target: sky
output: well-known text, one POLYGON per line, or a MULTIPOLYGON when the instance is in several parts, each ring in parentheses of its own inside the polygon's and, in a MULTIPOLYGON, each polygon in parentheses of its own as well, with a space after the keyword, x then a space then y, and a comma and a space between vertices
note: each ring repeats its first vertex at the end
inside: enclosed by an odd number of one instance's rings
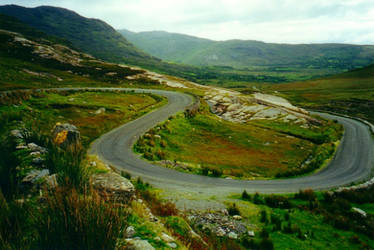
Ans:
POLYGON ((331 42, 361 44, 374 44, 374 0, 43 0, 16 0, 12 1, 0 0, 0 5, 9 4, 15 4, 30 7, 45 5, 62 7, 70 9, 85 17, 101 19, 117 29, 124 28, 135 32, 157 30, 180 33, 216 40, 240 39, 247 40, 256 40, 279 43, 322 43, 331 42))

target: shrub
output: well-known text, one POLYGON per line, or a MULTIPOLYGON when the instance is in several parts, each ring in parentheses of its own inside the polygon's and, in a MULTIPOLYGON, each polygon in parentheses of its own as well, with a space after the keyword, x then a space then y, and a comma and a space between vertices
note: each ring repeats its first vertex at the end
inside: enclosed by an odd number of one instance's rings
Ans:
POLYGON ((162 202, 158 201, 160 202, 155 202, 149 206, 151 206, 151 208, 152 212, 156 215, 165 217, 166 216, 174 216, 179 214, 179 212, 174 203, 170 202, 162 202))
POLYGON ((209 168, 205 167, 202 167, 201 172, 202 170, 202 175, 203 175, 207 176, 209 173, 209 168))
POLYGON ((127 179, 131 180, 131 174, 127 172, 123 171, 121 171, 121 176, 127 179))
POLYGON ((264 228, 263 228, 260 233, 260 237, 263 238, 268 238, 269 236, 269 232, 264 228))
POLYGON ((316 199, 316 195, 312 189, 308 189, 304 190, 300 190, 299 193, 295 194, 295 198, 309 201, 314 201, 316 199))
POLYGON ((260 249, 268 250, 272 250, 274 249, 274 245, 272 240, 269 238, 263 238, 260 243, 259 246, 260 249))
POLYGON ((161 160, 162 160, 166 159, 166 155, 165 152, 164 152, 160 150, 159 149, 156 153, 157 158, 161 160))
POLYGON ((154 159, 154 155, 150 152, 149 153, 148 151, 144 153, 144 158, 148 159, 149 160, 153 160, 154 159))
POLYGON ((243 200, 250 200, 251 198, 249 194, 248 194, 246 190, 244 190, 241 197, 243 200))
POLYGON ((228 211, 229 215, 233 216, 234 215, 240 215, 240 211, 237 207, 235 203, 231 204, 228 208, 228 211))
POLYGON ((42 207, 35 216, 37 220, 36 227, 39 236, 37 244, 38 248, 47 249, 114 249, 118 237, 121 231, 125 229, 126 213, 122 208, 114 208, 111 203, 102 199, 97 193, 92 190, 85 192, 81 195, 74 189, 66 189, 58 188, 46 198, 46 205, 42 207))
POLYGON ((268 219, 266 210, 262 210, 260 213, 260 221, 266 224, 268 223, 268 219))
POLYGON ((217 169, 212 169, 212 174, 214 177, 218 177, 222 176, 223 172, 221 170, 217 169))
POLYGON ((282 223, 281 218, 274 214, 271 214, 271 223, 274 224, 273 230, 275 231, 280 230, 281 230, 281 227, 282 223))
POLYGON ((253 202, 256 204, 263 204, 263 201, 260 196, 259 193, 256 192, 253 198, 253 202))
POLYGON ((265 197, 265 202, 269 207, 276 208, 285 208, 287 209, 291 207, 291 203, 290 203, 288 198, 283 196, 272 195, 265 197))

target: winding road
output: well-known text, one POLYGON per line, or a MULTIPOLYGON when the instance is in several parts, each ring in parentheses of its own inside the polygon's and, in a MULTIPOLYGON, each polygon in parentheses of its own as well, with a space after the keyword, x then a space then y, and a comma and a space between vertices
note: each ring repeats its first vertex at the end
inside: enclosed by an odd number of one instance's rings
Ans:
MULTIPOLYGON (((369 177, 374 163, 374 144, 368 126, 356 120, 328 114, 317 113, 327 119, 335 119, 344 126, 345 130, 343 138, 334 157, 328 166, 316 173, 306 176, 296 178, 269 180, 237 180, 218 178, 188 174, 151 164, 143 160, 132 151, 132 146, 140 136, 148 130, 177 112, 182 111, 193 101, 191 96, 176 92, 157 90, 131 89, 137 93, 151 93, 163 96, 168 99, 168 104, 131 122, 125 124, 103 135, 92 144, 89 153, 98 155, 101 160, 113 166, 119 171, 123 170, 135 176, 139 176, 156 187, 179 191, 184 190, 189 190, 207 194, 241 192, 245 189, 249 192, 274 193, 287 193, 296 192, 301 189, 311 188, 316 190, 329 189, 363 180, 369 177)), ((128 89, 112 88, 99 88, 103 90, 130 91, 128 89)))

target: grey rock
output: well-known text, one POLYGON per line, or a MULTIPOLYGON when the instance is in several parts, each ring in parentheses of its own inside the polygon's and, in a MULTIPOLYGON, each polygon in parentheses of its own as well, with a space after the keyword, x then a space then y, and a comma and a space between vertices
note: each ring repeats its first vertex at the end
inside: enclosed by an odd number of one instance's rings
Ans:
POLYGON ((248 231, 248 236, 253 237, 255 237, 255 235, 254 231, 248 231))
POLYGON ((238 237, 238 236, 235 232, 231 232, 228 234, 228 238, 233 239, 237 239, 238 237))
POLYGON ((17 129, 13 130, 10 132, 10 133, 12 137, 19 139, 24 139, 24 137, 21 131, 17 129))
POLYGON ((28 147, 30 151, 35 152, 46 153, 47 151, 47 149, 38 145, 34 143, 28 143, 27 146, 28 147))
POLYGON ((44 161, 45 160, 40 157, 36 157, 38 158, 34 158, 31 163, 34 165, 41 165, 44 161))
POLYGON ((175 242, 174 238, 173 238, 167 234, 166 233, 162 233, 161 235, 161 239, 166 242, 168 243, 171 242, 175 242))
POLYGON ((96 112, 95 110, 95 114, 101 114, 106 112, 106 109, 102 107, 103 108, 99 108, 96 112))
POLYGON ((132 238, 135 234, 136 232, 133 226, 130 226, 126 228, 126 237, 128 238, 132 238))
POLYGON ((167 243, 167 244, 170 248, 175 249, 177 248, 177 244, 173 242, 169 242, 171 243, 167 243))
POLYGON ((149 242, 145 240, 135 239, 127 239, 127 244, 128 244, 126 249, 133 250, 153 250, 155 249, 149 242))
POLYGON ((235 215, 234 214, 233 219, 238 220, 242 220, 242 217, 239 215, 235 215))
POLYGON ((224 231, 221 227, 219 227, 216 232, 216 234, 218 237, 222 237, 226 235, 225 229, 224 231))
POLYGON ((23 183, 30 183, 34 184, 37 181, 44 177, 48 176, 49 175, 49 171, 48 169, 45 169, 41 170, 31 170, 22 180, 23 183))
POLYGON ((102 196, 106 197, 115 202, 128 203, 132 201, 135 196, 135 189, 131 182, 125 178, 116 173, 112 172, 107 172, 109 173, 105 173, 97 174, 93 175, 91 179, 91 183, 95 189, 97 189, 102 196))
POLYGON ((367 217, 367 213, 363 210, 359 208, 355 207, 353 207, 352 210, 357 213, 359 214, 363 217, 367 217))

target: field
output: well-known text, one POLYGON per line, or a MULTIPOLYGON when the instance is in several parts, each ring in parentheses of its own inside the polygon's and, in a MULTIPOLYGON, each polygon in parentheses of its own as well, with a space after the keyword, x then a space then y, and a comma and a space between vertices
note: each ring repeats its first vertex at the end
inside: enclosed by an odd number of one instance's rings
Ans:
POLYGON ((276 91, 288 99, 294 104, 312 109, 331 111, 361 118, 374 122, 374 65, 361 69, 330 77, 302 82, 298 82, 286 84, 272 85, 266 85, 262 86, 263 90, 271 92, 276 91))
POLYGON ((20 118, 29 126, 39 129, 42 134, 49 135, 52 128, 58 122, 63 123, 67 122, 77 126, 81 134, 83 146, 86 146, 100 135, 120 125, 136 118, 166 103, 166 99, 153 95, 145 94, 102 92, 74 92, 70 92, 52 93, 54 92, 38 94, 26 100, 22 101, 18 105, 0 106, 0 113, 4 119, 13 115, 20 118))
POLYGON ((296 125, 262 121, 252 121, 245 124, 237 124, 222 120, 206 111, 202 111, 192 118, 186 118, 183 113, 176 116, 162 124, 157 128, 150 131, 138 141, 134 148, 137 152, 142 153, 146 159, 159 161, 162 165, 183 171, 198 174, 251 179, 260 178, 287 177, 313 171, 315 167, 305 170, 302 166, 306 160, 315 157, 323 151, 330 151, 322 158, 327 159, 335 149, 332 143, 340 139, 340 126, 332 122, 313 129, 306 129, 296 125), (327 141, 320 140, 322 138, 327 141))

